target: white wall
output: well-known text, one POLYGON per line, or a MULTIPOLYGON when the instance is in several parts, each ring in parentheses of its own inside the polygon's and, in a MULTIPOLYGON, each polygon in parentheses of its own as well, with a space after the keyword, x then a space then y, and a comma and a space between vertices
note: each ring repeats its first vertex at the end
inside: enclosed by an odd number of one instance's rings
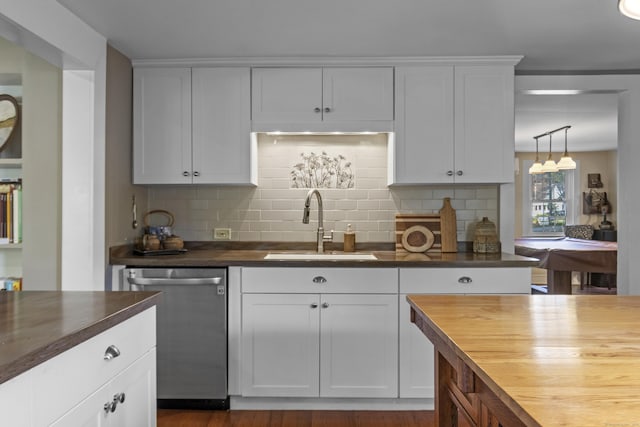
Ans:
POLYGON ((106 40, 59 3, 51 0, 0 0, 0 17, 2 21, 2 34, 55 65, 62 67, 65 73, 71 73, 66 77, 78 84, 79 71, 86 72, 87 84, 75 85, 81 90, 64 89, 63 108, 73 110, 72 104, 87 107, 91 113, 91 123, 79 123, 71 116, 62 117, 65 136, 62 148, 64 155, 75 152, 82 153, 68 159, 66 168, 70 168, 69 161, 86 164, 90 167, 66 170, 62 185, 65 202, 62 208, 62 234, 61 289, 104 289, 105 275, 104 232, 104 160, 106 52, 106 40), (87 254, 83 245, 76 245, 79 241, 92 243, 94 249, 92 253, 87 254), (80 212, 86 212, 86 221, 78 224, 72 220, 80 212), (72 197, 75 191, 93 195, 90 199, 72 197))

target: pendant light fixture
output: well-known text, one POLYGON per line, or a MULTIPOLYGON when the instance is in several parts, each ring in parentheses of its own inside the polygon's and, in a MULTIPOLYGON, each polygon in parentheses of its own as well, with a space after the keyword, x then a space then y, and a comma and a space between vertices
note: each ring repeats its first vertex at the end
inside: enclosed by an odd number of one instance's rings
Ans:
POLYGON ((542 173, 547 173, 558 172, 558 168, 556 163, 552 158, 552 132, 548 133, 550 139, 549 144, 549 154, 547 159, 543 165, 542 168, 542 173))
POLYGON ((567 131, 572 126, 564 126, 565 134, 565 146, 564 153, 560 160, 557 164, 557 168, 560 170, 571 170, 576 169, 576 163, 569 155, 567 149, 567 131))
POLYGON ((640 20, 640 0, 618 0, 618 8, 621 13, 628 17, 633 19, 640 20))
POLYGON ((538 142, 539 136, 535 136, 534 138, 536 142, 536 156, 535 161, 529 170, 529 174, 539 174, 543 173, 542 170, 542 166, 543 166, 539 159, 538 144, 538 142))

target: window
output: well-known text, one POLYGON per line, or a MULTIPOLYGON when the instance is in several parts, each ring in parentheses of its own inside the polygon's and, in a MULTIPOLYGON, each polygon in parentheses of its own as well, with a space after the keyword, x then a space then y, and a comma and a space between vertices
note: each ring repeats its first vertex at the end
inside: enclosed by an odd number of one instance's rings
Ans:
MULTIPOLYGON (((553 173, 531 175, 526 172, 523 178, 523 235, 532 236, 564 236, 564 225, 574 223, 576 196, 577 192, 574 187, 574 175, 579 172, 575 170, 565 170, 553 173)), ((525 162, 523 170, 527 172, 532 162, 525 162)))

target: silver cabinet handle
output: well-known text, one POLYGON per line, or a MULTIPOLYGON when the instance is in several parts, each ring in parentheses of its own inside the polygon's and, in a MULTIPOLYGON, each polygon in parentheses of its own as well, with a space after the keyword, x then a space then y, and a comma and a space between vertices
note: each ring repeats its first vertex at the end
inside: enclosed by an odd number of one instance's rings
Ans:
POLYGON ((327 279, 325 277, 321 276, 317 276, 312 279, 313 283, 326 283, 327 281, 327 279))
POLYGON ((325 107, 324 110, 325 113, 327 113, 331 112, 331 108, 329 107, 325 107))
POLYGON ((319 113, 322 111, 321 108, 317 107, 315 109, 314 107, 314 112, 319 113))
POLYGON ((146 286, 157 285, 179 285, 183 286, 190 285, 219 285, 224 277, 195 278, 144 278, 128 277, 127 280, 130 285, 146 286))
POLYGON ((117 346, 113 345, 110 345, 106 350, 104 356, 104 360, 110 360, 117 357, 121 354, 120 351, 117 346))
POLYGON ((453 176, 453 174, 454 174, 452 170, 450 170, 446 172, 447 176, 453 176))
POLYGON ((317 303, 313 303, 309 306, 314 309, 318 307, 318 304, 317 303))
POLYGON ((463 276, 458 279, 458 282, 462 284, 467 284, 472 283, 472 279, 469 277, 467 276, 463 276))
POLYGON ((462 176, 463 175, 463 171, 462 170, 459 170, 455 173, 459 176, 462 176))
POLYGON ((193 174, 193 176, 197 177, 201 175, 200 174, 198 171, 194 171, 193 174))
POLYGON ((125 399, 125 392, 121 393, 115 394, 112 401, 104 404, 103 408, 106 413, 110 413, 108 412, 114 413, 117 408, 118 403, 124 403, 125 399))
POLYGON ((191 174, 187 171, 183 171, 182 175, 183 173, 183 177, 184 176, 186 177, 190 175, 191 174))
POLYGON ((330 305, 326 302, 325 301, 322 305, 322 308, 328 308, 329 306, 330 305))

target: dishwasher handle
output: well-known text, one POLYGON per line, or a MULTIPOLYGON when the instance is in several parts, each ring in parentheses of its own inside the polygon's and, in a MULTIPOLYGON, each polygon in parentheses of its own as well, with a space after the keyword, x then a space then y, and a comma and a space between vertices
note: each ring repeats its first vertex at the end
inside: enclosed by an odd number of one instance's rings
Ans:
POLYGON ((224 277, 193 278, 147 278, 127 277, 129 284, 141 286, 160 285, 179 285, 183 286, 187 285, 217 285, 221 283, 224 277))

